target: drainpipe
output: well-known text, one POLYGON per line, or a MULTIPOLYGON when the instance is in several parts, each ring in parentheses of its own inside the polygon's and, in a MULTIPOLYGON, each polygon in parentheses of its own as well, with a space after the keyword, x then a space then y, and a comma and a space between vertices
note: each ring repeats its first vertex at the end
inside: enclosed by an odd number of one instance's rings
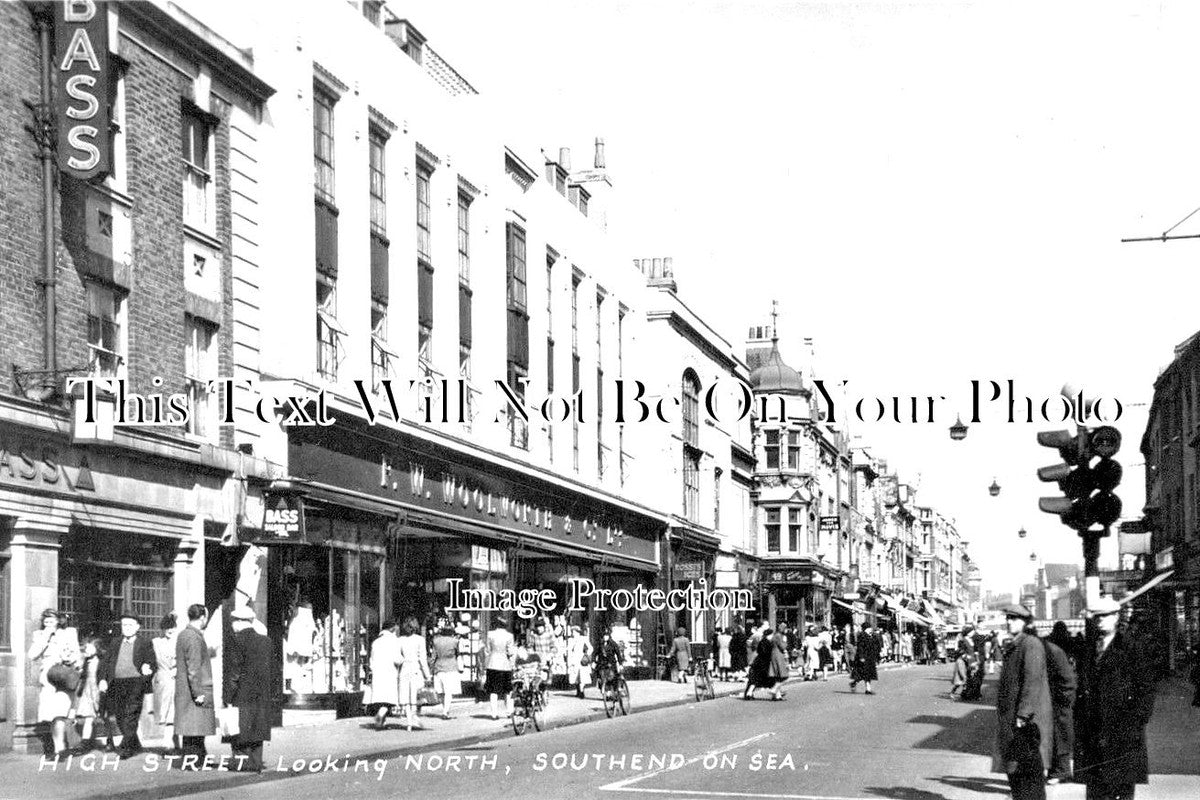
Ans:
POLYGON ((39 104, 31 108, 35 117, 35 127, 29 128, 35 139, 42 168, 43 274, 39 281, 44 291, 45 317, 43 334, 44 344, 44 388, 58 392, 57 380, 58 360, 56 346, 56 228, 54 194, 55 180, 54 126, 52 116, 52 53, 51 32, 53 5, 45 2, 34 2, 29 4, 34 17, 34 27, 38 34, 41 71, 39 104))

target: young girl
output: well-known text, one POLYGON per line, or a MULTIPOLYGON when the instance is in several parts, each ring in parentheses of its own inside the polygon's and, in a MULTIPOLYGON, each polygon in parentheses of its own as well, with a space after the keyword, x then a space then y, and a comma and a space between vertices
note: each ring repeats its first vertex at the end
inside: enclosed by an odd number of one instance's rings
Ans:
POLYGON ((82 722, 80 734, 81 746, 84 751, 93 749, 96 745, 93 740, 95 718, 100 717, 101 695, 98 686, 98 671, 101 658, 101 643, 98 638, 92 637, 85 640, 83 647, 83 661, 80 680, 72 711, 75 722, 82 722))

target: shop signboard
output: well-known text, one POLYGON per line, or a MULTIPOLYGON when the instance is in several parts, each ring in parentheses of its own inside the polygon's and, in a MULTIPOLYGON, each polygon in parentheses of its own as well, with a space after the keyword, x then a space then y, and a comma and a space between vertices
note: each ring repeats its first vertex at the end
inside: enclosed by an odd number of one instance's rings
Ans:
POLYGON ((820 531, 834 531, 839 529, 839 517, 835 515, 836 516, 824 516, 820 517, 820 531))
POLYGON ((66 174, 84 181, 108 174, 110 157, 110 81, 108 19, 106 3, 101 0, 69 0, 54 6, 55 16, 54 34, 55 46, 54 69, 56 80, 54 109, 58 132, 57 152, 60 169, 66 174))
POLYGON ((264 518, 260 534, 255 537, 254 543, 263 545, 278 544, 307 544, 306 536, 304 507, 301 495, 295 492, 275 492, 264 492, 264 518))
POLYGON ((464 463, 453 463, 440 454, 427 454, 414 447, 394 447, 337 434, 337 430, 309 431, 293 431, 293 436, 323 437, 318 441, 292 447, 289 458, 294 472, 316 482, 345 487, 428 512, 428 522, 446 526, 469 525, 473 534, 481 527, 505 532, 530 542, 544 540, 590 552, 638 560, 652 567, 657 561, 655 537, 658 528, 626 509, 551 485, 539 490, 537 482, 528 475, 510 477, 464 463), (356 442, 355 452, 346 452, 352 440, 356 442))
POLYGON ((706 567, 703 561, 682 561, 675 564, 673 573, 675 580, 690 580, 697 581, 706 577, 706 567))

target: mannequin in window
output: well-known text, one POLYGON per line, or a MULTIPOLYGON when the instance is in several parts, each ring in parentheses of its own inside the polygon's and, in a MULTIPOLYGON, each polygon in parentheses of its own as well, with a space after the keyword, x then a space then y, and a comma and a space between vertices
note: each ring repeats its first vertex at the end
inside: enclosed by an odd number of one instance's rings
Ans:
POLYGON ((303 600, 295 609, 289 622, 284 646, 285 658, 285 684, 287 689, 295 693, 304 693, 310 691, 312 683, 311 666, 316 629, 311 602, 303 600))

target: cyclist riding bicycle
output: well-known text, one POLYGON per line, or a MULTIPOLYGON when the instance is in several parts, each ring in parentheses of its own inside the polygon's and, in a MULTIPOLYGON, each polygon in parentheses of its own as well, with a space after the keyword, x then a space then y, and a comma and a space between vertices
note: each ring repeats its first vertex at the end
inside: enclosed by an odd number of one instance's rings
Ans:
POLYGON ((603 694, 609 684, 614 681, 620 673, 625 660, 624 651, 620 644, 611 638, 611 630, 605 630, 602 640, 595 657, 597 684, 603 694))

